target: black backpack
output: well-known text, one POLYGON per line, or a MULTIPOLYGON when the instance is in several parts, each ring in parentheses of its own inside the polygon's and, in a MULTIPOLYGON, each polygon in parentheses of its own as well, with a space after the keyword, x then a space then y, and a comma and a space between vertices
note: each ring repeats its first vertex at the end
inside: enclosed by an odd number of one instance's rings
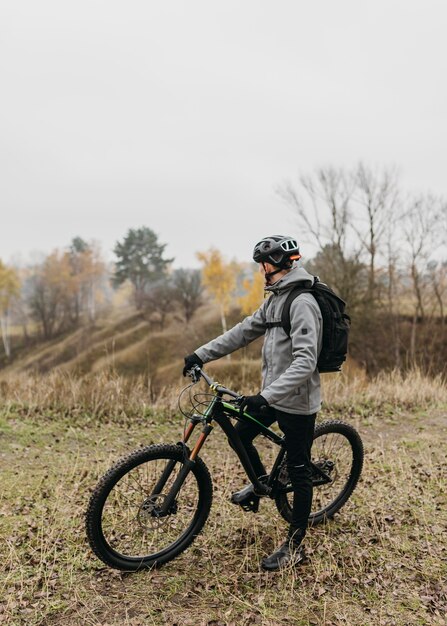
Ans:
POLYGON ((298 285, 291 290, 284 304, 281 316, 281 322, 268 323, 267 327, 282 327, 286 334, 290 336, 291 325, 290 320, 290 310, 293 300, 302 293, 311 293, 315 298, 321 311, 323 322, 323 331, 322 346, 317 365, 319 373, 338 372, 346 359, 350 326, 350 317, 345 312, 346 303, 339 297, 324 283, 320 281, 318 277, 314 277, 313 287, 304 287, 298 285))

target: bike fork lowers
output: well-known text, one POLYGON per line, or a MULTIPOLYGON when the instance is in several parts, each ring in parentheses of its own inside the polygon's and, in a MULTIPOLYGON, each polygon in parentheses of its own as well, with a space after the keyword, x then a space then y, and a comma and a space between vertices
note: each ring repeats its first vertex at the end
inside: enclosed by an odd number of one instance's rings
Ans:
MULTIPOLYGON (((195 460, 208 436, 213 429, 212 425, 207 422, 204 426, 190 455, 185 461, 166 497, 164 500, 159 513, 162 516, 167 514, 187 476, 195 464, 195 460)), ((154 489, 153 493, 156 494, 160 493, 173 470, 176 463, 175 459, 168 462, 168 463, 154 489)), ((195 427, 194 423, 189 425, 182 443, 186 443, 195 427)))

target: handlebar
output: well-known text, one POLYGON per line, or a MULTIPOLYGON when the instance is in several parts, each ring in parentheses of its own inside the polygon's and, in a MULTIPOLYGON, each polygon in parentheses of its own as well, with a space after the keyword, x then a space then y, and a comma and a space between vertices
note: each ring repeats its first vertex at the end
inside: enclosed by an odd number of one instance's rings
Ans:
POLYGON ((242 401, 244 396, 233 391, 221 385, 215 381, 204 372, 199 365, 195 365, 186 373, 192 378, 193 382, 197 382, 202 377, 205 381, 216 393, 229 395, 238 401, 242 401))

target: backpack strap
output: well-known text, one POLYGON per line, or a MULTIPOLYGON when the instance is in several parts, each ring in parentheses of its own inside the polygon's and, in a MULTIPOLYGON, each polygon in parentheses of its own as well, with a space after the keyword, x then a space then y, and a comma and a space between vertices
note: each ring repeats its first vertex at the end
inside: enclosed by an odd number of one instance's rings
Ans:
POLYGON ((297 286, 290 291, 284 304, 281 315, 281 321, 278 325, 282 327, 286 334, 290 337, 291 327, 290 310, 292 303, 297 297, 303 293, 313 293, 312 288, 309 288, 297 286))
MULTIPOLYGON (((291 325, 290 318, 290 310, 292 302, 302 293, 314 293, 312 288, 311 288, 298 285, 291 289, 286 299, 282 309, 281 316, 281 321, 273 322, 266 322, 266 327, 268 328, 281 327, 290 338, 291 325)), ((315 279, 315 281, 319 279, 315 279)))
MULTIPOLYGON (((283 325, 282 324, 281 322, 266 322, 265 325, 268 329, 275 327, 279 327, 283 325)), ((272 298, 270 296, 267 301, 266 308, 266 312, 270 304, 272 298)))
POLYGON ((266 328, 282 327, 283 326, 282 321, 278 321, 276 322, 266 322, 265 324, 266 328))

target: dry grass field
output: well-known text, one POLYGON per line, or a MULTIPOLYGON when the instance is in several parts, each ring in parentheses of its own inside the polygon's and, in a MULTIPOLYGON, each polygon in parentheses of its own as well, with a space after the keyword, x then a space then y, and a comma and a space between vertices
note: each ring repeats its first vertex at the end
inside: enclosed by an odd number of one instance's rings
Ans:
POLYGON ((229 503, 227 496, 245 480, 221 432, 216 428, 201 455, 210 468, 214 483, 214 501, 210 517, 203 532, 185 553, 158 570, 129 574, 110 570, 95 558, 85 540, 83 517, 90 492, 100 475, 119 457, 144 444, 178 440, 184 423, 176 408, 175 392, 164 392, 155 403, 148 403, 148 382, 141 378, 133 382, 106 373, 83 381, 55 371, 48 378, 20 376, 0 382, 1 397, 0 420, 2 488, 0 492, 1 554, 0 623, 10 626, 64 625, 117 626, 126 625, 213 626, 396 625, 446 625, 447 597, 446 539, 447 389, 442 380, 428 380, 416 372, 404 377, 394 374, 368 382, 360 376, 339 376, 325 381, 326 408, 321 412, 320 420, 337 417, 357 427, 366 445, 363 476, 353 496, 331 523, 309 530, 308 541, 309 564, 270 575, 259 568, 260 559, 282 539, 286 527, 272 502, 263 500, 258 514, 242 512, 229 503))

